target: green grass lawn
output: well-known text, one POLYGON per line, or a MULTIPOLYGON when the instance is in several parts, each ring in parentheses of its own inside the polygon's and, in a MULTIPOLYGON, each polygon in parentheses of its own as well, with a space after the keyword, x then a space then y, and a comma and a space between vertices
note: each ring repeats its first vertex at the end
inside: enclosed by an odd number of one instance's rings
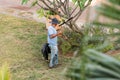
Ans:
POLYGON ((62 75, 61 74, 63 70, 66 66, 67 64, 70 60, 61 56, 60 57, 60 62, 62 65, 56 68, 52 69, 48 69, 48 65, 42 58, 42 56, 40 52, 40 49, 43 43, 45 43, 47 38, 46 39, 46 34, 45 25, 41 23, 36 23, 38 22, 28 20, 20 19, 13 17, 1 14, 0 15, 0 66, 6 62, 9 64, 10 69, 12 78, 11 80, 68 80, 62 75))

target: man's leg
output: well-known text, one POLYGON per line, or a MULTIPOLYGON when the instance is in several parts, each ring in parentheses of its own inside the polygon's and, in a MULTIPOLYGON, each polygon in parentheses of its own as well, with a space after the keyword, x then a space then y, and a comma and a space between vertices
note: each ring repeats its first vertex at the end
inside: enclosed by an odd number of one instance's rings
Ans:
POLYGON ((59 47, 55 46, 55 65, 59 64, 58 63, 58 48, 59 47))
POLYGON ((55 57, 54 50, 54 46, 50 45, 51 51, 51 55, 49 67, 53 67, 54 65, 54 55, 55 57))

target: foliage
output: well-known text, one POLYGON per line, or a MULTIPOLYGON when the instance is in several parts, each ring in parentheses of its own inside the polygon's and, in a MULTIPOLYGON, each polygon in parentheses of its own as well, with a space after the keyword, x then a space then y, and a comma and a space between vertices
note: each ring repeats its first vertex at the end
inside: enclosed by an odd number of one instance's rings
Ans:
POLYGON ((82 50, 84 46, 84 50, 85 49, 93 48, 103 52, 106 52, 110 50, 114 49, 114 45, 115 44, 111 43, 111 39, 110 41, 108 36, 104 36, 107 34, 105 30, 104 32, 104 28, 100 27, 93 26, 86 24, 82 29, 83 34, 82 36, 78 33, 77 33, 66 28, 64 31, 64 35, 70 40, 66 40, 65 43, 67 44, 62 44, 62 48, 66 46, 70 46, 68 47, 70 48, 66 49, 65 53, 68 49, 68 53, 70 50, 70 52, 74 52, 75 50, 79 49, 79 50, 81 54, 83 50, 82 50), (103 45, 104 43, 104 47, 103 45))
POLYGON ((71 78, 73 80, 116 80, 114 79, 119 80, 120 78, 120 73, 119 69, 120 65, 120 61, 114 58, 104 54, 92 49, 89 49, 83 53, 85 53, 84 57, 83 55, 82 58, 79 60, 74 61, 72 65, 69 68, 67 76, 71 78))
POLYGON ((28 4, 26 3, 30 0, 22 0, 22 4, 28 4))
POLYGON ((52 11, 48 10, 45 11, 44 9, 39 9, 38 11, 37 9, 37 13, 39 18, 43 17, 50 18, 51 15, 53 15, 57 14, 52 11))
POLYGON ((120 16, 119 15, 120 15, 120 5, 119 4, 120 4, 120 1, 119 0, 109 0, 110 4, 109 5, 104 3, 104 4, 103 3, 102 6, 97 8, 97 11, 101 14, 109 18, 108 18, 116 21, 116 23, 113 22, 113 23, 100 23, 100 22, 94 22, 94 24, 98 25, 103 27, 114 28, 114 29, 117 28, 118 29, 120 28, 120 16), (116 4, 118 4, 117 6, 116 4), (115 5, 116 5, 116 6, 115 5))
POLYGON ((119 60, 120 60, 120 53, 116 54, 112 56, 114 57, 119 60))
POLYGON ((108 35, 107 36, 113 37, 110 39, 117 38, 113 41, 116 41, 114 43, 117 45, 115 46, 119 45, 120 41, 119 42, 120 36, 119 37, 120 33, 120 15, 119 17, 120 13, 120 1, 118 0, 108 0, 109 2, 109 4, 104 4, 106 3, 102 4, 102 6, 101 7, 97 7, 97 11, 101 14, 105 16, 110 19, 112 19, 113 22, 109 23, 105 23, 96 21, 94 23, 95 25, 103 27, 107 27, 109 29, 114 29, 112 30, 116 29, 119 31, 115 32, 114 31, 108 35))
POLYGON ((7 63, 6 65, 5 63, 0 69, 0 80, 10 80, 10 73, 8 67, 7 63))
MULTIPOLYGON (((75 4, 79 6, 81 10, 83 10, 86 2, 88 2, 88 0, 76 0, 72 0, 75 4)), ((93 0, 89 0, 91 2, 93 0)))
MULTIPOLYGON (((97 39, 101 37, 102 37, 105 42, 101 43, 100 43, 99 47, 90 49, 90 48, 85 49, 84 47, 86 47, 87 46, 82 46, 84 48, 83 51, 82 50, 83 55, 82 56, 77 58, 78 59, 73 60, 72 65, 68 68, 67 73, 67 75, 66 76, 71 78, 71 80, 115 80, 120 79, 120 73, 119 69, 120 65, 120 61, 114 58, 104 54, 100 52, 101 50, 102 49, 110 43, 112 43, 111 40, 108 44, 108 42, 104 40, 104 37, 109 37, 107 38, 112 39, 114 35, 115 36, 116 36, 118 41, 120 33, 118 32, 116 33, 115 32, 108 34, 108 33, 103 35, 99 35, 98 34, 97 39)), ((106 27, 112 29, 110 28, 115 29, 116 27, 119 31, 120 24, 119 22, 120 22, 119 18, 120 12, 119 14, 120 5, 120 1, 118 0, 108 0, 109 2, 109 4, 105 4, 105 3, 101 6, 98 8, 97 8, 100 14, 104 15, 105 16, 114 20, 116 20, 116 24, 115 22, 111 23, 106 23, 94 22, 94 24, 101 27, 101 28, 105 28, 106 27)), ((85 43, 89 43, 87 42, 91 39, 88 37, 84 38, 82 38, 85 43)), ((97 36, 93 36, 93 40, 94 38, 95 37, 97 36)))
POLYGON ((71 46, 68 42, 63 40, 64 39, 59 38, 59 41, 57 42, 62 42, 62 44, 61 44, 59 49, 62 49, 60 50, 62 54, 68 54, 69 52, 73 52, 73 50, 71 50, 71 46))

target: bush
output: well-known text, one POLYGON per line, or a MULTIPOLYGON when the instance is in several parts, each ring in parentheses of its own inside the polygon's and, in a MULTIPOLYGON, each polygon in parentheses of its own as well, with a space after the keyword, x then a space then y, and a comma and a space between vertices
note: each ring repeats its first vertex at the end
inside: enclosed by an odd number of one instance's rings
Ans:
POLYGON ((104 54, 92 49, 89 49, 85 51, 84 56, 81 57, 81 59, 75 60, 69 68, 68 68, 66 76, 71 78, 71 80, 119 80, 120 78, 120 73, 119 69, 120 65, 120 61, 114 58, 104 54))

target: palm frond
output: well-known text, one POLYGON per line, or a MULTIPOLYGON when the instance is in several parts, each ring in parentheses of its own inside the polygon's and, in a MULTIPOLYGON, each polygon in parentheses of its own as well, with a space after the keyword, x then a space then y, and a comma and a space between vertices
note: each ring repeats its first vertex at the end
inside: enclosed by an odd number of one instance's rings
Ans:
MULTIPOLYGON (((116 20, 120 20, 120 9, 115 7, 116 6, 106 4, 102 4, 102 6, 97 8, 97 11, 101 14, 109 18, 115 19, 116 20)), ((119 1, 120 0, 118 0, 118 1, 119 1)))
POLYGON ((85 51, 85 56, 79 61, 74 62, 74 64, 68 69, 69 73, 69 74, 66 75, 72 78, 70 79, 73 80, 82 80, 84 79, 80 79, 83 77, 81 76, 85 76, 85 79, 84 80, 109 80, 107 79, 112 80, 119 80, 120 78, 120 70, 119 72, 120 63, 119 63, 120 61, 116 59, 105 54, 104 54, 92 49, 89 49, 85 51), (84 73, 81 72, 84 71, 84 73), (84 65, 84 69, 83 67, 84 65))
POLYGON ((109 0, 110 3, 120 6, 120 0, 109 0))
POLYGON ((120 29, 120 23, 115 24, 117 23, 104 23, 96 22, 96 21, 92 23, 95 25, 97 25, 103 27, 113 28, 114 29, 115 28, 120 29))

